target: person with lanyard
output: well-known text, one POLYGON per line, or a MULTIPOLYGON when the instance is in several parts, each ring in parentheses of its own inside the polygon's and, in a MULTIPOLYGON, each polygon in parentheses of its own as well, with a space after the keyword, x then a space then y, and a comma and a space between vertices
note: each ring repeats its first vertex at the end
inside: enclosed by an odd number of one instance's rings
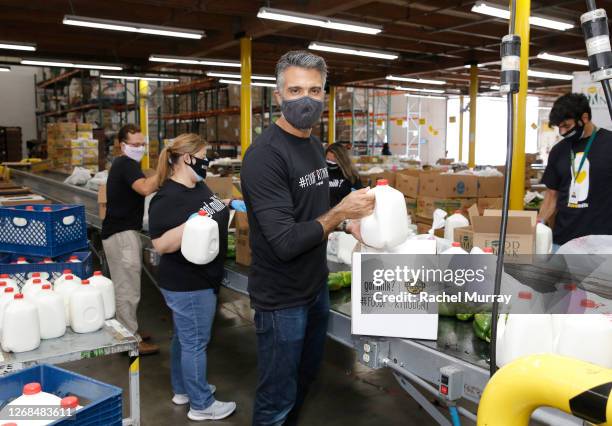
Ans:
POLYGON ((363 187, 359 178, 359 174, 352 165, 348 150, 341 144, 335 143, 328 146, 326 150, 326 159, 329 175, 330 201, 330 209, 339 204, 339 202, 353 191, 363 187))
POLYGON ((160 182, 156 173, 147 178, 143 173, 140 163, 146 151, 146 141, 138 126, 126 123, 118 132, 118 140, 121 146, 122 155, 115 158, 109 171, 106 188, 107 196, 107 211, 102 224, 101 236, 104 250, 115 289, 116 309, 116 317, 139 341, 139 354, 144 355, 157 353, 160 349, 157 345, 143 341, 151 337, 139 331, 137 311, 141 295, 142 245, 140 232, 143 224, 145 197, 157 191, 160 182))
POLYGON ((612 235, 612 223, 610 219, 612 210, 612 132, 605 129, 598 129, 591 120, 592 116, 588 98, 583 94, 569 93, 556 100, 549 115, 549 125, 558 127, 562 139, 550 151, 546 168, 541 182, 548 188, 537 218, 545 222, 552 222, 554 217, 553 236, 553 251, 574 238, 590 235, 612 235))
POLYGON ((324 105, 327 69, 324 59, 307 51, 290 51, 280 58, 276 66, 276 99, 283 115, 262 133, 245 153, 241 173, 241 183, 249 221, 252 258, 248 282, 248 290, 255 313, 254 319, 257 338, 258 376, 252 425, 295 425, 309 388, 322 363, 330 307, 327 283, 328 272, 326 250, 328 235, 338 228, 361 238, 359 219, 370 214, 374 207, 374 194, 363 189, 352 192, 330 211, 328 171, 322 143, 311 134, 313 125, 319 121, 324 105))
POLYGON ((149 209, 149 225, 152 242, 155 249, 161 256, 158 272, 158 285, 167 305, 172 311, 174 327, 171 349, 171 383, 174 394, 172 402, 177 405, 191 405, 187 417, 194 421, 224 419, 236 410, 236 403, 216 401, 214 395, 216 388, 207 382, 207 346, 209 342, 216 309, 218 289, 224 276, 224 263, 227 252, 229 209, 209 188, 204 181, 208 165, 205 142, 196 134, 183 134, 178 136, 161 151, 159 160, 158 173, 162 187, 152 200, 149 209), (212 262, 202 265, 191 263, 181 253, 181 243, 186 221, 200 210, 204 210, 219 226, 219 253, 212 262))

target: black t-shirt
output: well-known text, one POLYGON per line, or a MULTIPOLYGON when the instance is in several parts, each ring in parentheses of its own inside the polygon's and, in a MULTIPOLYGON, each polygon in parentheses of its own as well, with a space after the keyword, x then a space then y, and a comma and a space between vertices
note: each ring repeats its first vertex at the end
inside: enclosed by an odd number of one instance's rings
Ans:
POLYGON ((328 166, 330 195, 330 207, 334 207, 354 189, 361 189, 362 187, 361 181, 358 179, 353 183, 346 179, 339 166, 332 167, 328 166))
POLYGON ((327 279, 326 242, 322 226, 315 220, 329 210, 328 172, 321 143, 316 137, 302 138, 291 135, 275 125, 271 125, 257 139, 246 153, 241 170, 241 182, 249 220, 252 261, 249 278, 249 291, 253 305, 261 310, 274 310, 304 305, 315 299, 327 279))
POLYGON ((219 233, 219 254, 211 263, 204 265, 196 265, 185 259, 180 249, 175 252, 162 255, 158 269, 159 286, 164 289, 172 291, 194 291, 211 288, 217 289, 220 285, 224 275, 224 263, 227 252, 227 241, 229 214, 229 208, 202 182, 196 184, 194 188, 189 188, 179 183, 169 179, 163 185, 151 201, 149 209, 149 227, 152 240, 158 238, 166 232, 185 223, 190 216, 202 209, 206 210, 209 216, 218 223, 219 233))
POLYGON ((552 148, 548 158, 548 163, 542 181, 547 188, 558 191, 557 212, 553 233, 553 240, 555 244, 563 244, 575 238, 588 235, 612 235, 612 227, 611 215, 612 209, 612 132, 603 129, 599 129, 575 186, 576 197, 577 203, 568 205, 570 187, 573 181, 570 156, 570 149, 575 153, 574 169, 577 173, 588 138, 584 138, 572 145, 563 139, 552 148))
POLYGON ((126 156, 120 156, 115 158, 110 169, 107 182, 107 208, 106 215, 103 221, 101 236, 104 240, 117 233, 129 230, 141 231, 142 227, 144 208, 144 197, 132 189, 132 184, 137 180, 145 177, 140 167, 140 164, 126 156))

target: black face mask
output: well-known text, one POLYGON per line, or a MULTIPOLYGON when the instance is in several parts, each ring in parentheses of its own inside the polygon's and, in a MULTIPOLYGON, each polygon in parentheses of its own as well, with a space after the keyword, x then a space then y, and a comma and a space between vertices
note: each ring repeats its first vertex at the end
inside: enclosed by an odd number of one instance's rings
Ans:
POLYGON ((327 160, 326 159, 327 167, 332 170, 338 169, 338 167, 339 167, 337 163, 327 160))
POLYGON ((577 121, 575 126, 570 130, 564 134, 561 135, 563 138, 571 143, 578 142, 582 137, 584 130, 584 126, 581 121, 577 121))
POLYGON ((207 169, 210 161, 207 159, 201 159, 190 155, 191 162, 184 162, 189 165, 198 177, 198 181, 205 180, 207 173, 207 169))

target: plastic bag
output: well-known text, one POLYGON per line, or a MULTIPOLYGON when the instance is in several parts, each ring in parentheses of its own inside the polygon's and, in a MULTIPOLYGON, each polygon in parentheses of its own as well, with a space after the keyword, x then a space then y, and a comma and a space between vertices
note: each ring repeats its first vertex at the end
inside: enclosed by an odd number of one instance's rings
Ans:
POLYGON ((72 173, 69 177, 65 179, 64 183, 78 186, 82 186, 86 185, 91 178, 90 171, 84 168, 80 167, 75 167, 72 173))
POLYGON ((431 235, 432 235, 434 234, 435 230, 443 228, 445 225, 445 219, 448 213, 445 211, 440 209, 436 209, 433 213, 433 221, 431 229, 427 232, 431 235))
POLYGON ((106 184, 108 177, 108 171, 103 171, 97 173, 88 181, 86 185, 85 185, 87 189, 90 189, 97 192, 100 186, 106 184))

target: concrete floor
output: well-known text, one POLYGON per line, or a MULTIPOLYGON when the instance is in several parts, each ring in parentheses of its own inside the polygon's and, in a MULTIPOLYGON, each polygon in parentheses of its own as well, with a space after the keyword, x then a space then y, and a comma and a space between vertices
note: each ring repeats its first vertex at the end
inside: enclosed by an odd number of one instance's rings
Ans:
MULTIPOLYGON (((310 394, 302 413, 301 424, 322 426, 361 425, 399 426, 414 425, 425 426, 436 424, 399 386, 388 370, 372 370, 355 362, 355 356, 353 351, 328 338, 325 360, 318 380, 310 394)), ((217 398, 224 401, 233 400, 237 402, 237 411, 230 417, 222 421, 205 423, 213 425, 250 425, 252 405, 256 382, 256 350, 255 335, 248 298, 230 291, 222 289, 213 331, 213 338, 208 351, 208 380, 217 386, 217 398)), ((189 421, 186 416, 187 408, 174 406, 171 401, 169 348, 172 326, 170 313, 157 289, 146 278, 143 283, 143 294, 139 315, 142 328, 153 334, 154 340, 161 348, 160 354, 141 358, 140 381, 142 425, 149 426, 188 425, 197 423, 189 421)), ((118 354, 113 356, 81 361, 62 365, 66 368, 124 388, 124 411, 127 415, 127 400, 128 360, 126 354, 118 354)))

